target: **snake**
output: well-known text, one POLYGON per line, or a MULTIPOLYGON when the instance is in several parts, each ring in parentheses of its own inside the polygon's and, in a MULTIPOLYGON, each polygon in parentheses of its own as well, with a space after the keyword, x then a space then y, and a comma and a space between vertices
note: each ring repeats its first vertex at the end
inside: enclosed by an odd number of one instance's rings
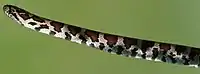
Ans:
POLYGON ((148 40, 144 40, 130 37, 123 36, 111 34, 102 32, 80 27, 74 25, 61 22, 50 19, 36 15, 23 8, 13 5, 12 5, 7 4, 3 6, 3 12, 11 19, 22 26, 41 33, 58 38, 79 44, 84 44, 87 46, 92 47, 98 50, 112 54, 113 54, 130 58, 137 59, 141 59, 159 62, 174 64, 183 65, 188 67, 199 68, 200 68, 200 49, 198 48, 180 45, 161 42, 152 41, 148 40))

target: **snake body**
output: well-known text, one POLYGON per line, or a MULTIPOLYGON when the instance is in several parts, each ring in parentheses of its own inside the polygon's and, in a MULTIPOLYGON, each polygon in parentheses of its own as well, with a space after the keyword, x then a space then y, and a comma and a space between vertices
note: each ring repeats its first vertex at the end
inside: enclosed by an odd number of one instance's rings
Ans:
POLYGON ((75 26, 68 24, 52 20, 42 17, 36 15, 31 13, 26 10, 16 6, 12 5, 4 5, 3 10, 7 16, 14 20, 18 23, 27 28, 29 28, 35 31, 42 33, 59 38, 80 44, 85 44, 88 46, 110 53, 132 58, 138 58, 155 61, 162 62, 184 65, 191 67, 199 68, 200 66, 200 49, 196 48, 179 45, 150 41, 146 40, 142 40, 134 38, 127 37, 105 33, 100 32, 75 26))

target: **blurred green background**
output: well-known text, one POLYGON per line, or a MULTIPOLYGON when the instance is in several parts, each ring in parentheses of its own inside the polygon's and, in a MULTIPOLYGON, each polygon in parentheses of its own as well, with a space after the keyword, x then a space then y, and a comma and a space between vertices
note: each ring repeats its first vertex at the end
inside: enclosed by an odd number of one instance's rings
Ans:
MULTIPOLYGON (((73 24, 81 27, 85 27, 91 29, 126 36, 152 40, 183 44, 184 45, 189 45, 199 47, 200 38, 199 31, 199 23, 198 19, 200 15, 199 14, 199 0, 130 0, 73 0, 7 0, 0 0, 1 11, 4 4, 13 4, 24 8, 32 12, 40 15, 47 18, 54 19, 67 23, 73 24)), ((0 30, 1 37, 0 38, 0 74, 123 74, 132 74, 136 73, 141 74, 185 74, 199 74, 200 70, 198 69, 168 64, 160 63, 156 63, 148 61, 127 58, 102 52, 86 46, 55 38, 36 32, 30 30, 18 25, 18 24, 10 19, 1 12, 0 13, 0 19, 1 23, 0 30)))

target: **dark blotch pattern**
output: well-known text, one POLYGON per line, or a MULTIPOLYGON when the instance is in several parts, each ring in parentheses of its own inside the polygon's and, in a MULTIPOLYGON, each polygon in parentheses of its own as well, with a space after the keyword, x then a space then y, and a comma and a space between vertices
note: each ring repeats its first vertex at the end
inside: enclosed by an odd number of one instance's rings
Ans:
POLYGON ((131 53, 131 52, 125 49, 122 51, 122 54, 127 57, 132 54, 131 53))
POLYGON ((162 50, 166 51, 171 49, 170 44, 162 43, 160 43, 159 47, 160 45, 160 49, 164 49, 162 50))
POLYGON ((19 12, 19 16, 23 18, 23 20, 27 20, 31 18, 29 15, 30 14, 25 13, 21 13, 21 15, 19 12))
POLYGON ((111 48, 115 45, 113 44, 112 44, 107 45, 111 48))
POLYGON ((131 45, 137 45, 137 39, 130 38, 126 37, 124 37, 124 41, 123 41, 127 50, 129 47, 130 49, 131 45))
POLYGON ((173 58, 173 55, 169 55, 167 56, 171 59, 172 63, 176 63, 177 62, 175 58, 173 58))
POLYGON ((94 44, 90 44, 91 47, 94 47, 94 44))
POLYGON ((142 42, 142 46, 141 49, 145 52, 148 47, 150 47, 154 46, 154 43, 156 42, 143 40, 142 42))
POLYGON ((11 13, 14 17, 15 19, 19 21, 19 19, 15 13, 11 13))
POLYGON ((131 56, 134 57, 138 54, 137 53, 136 51, 139 49, 137 48, 135 48, 131 50, 131 56))
POLYGON ((86 43, 87 40, 86 39, 83 35, 80 35, 79 38, 80 39, 82 40, 82 43, 86 43))
MULTIPOLYGON (((131 47, 131 45, 137 45, 137 39, 130 38, 124 37, 124 41, 125 47, 123 46, 116 46, 115 44, 117 43, 118 37, 118 36, 108 34, 104 34, 104 39, 106 39, 109 47, 113 47, 113 49, 109 49, 106 51, 110 52, 114 52, 119 55, 124 54, 122 55, 129 56, 127 55, 136 56, 137 54, 137 52, 138 48, 135 48, 130 51, 129 50, 125 50, 131 47)), ((12 15, 19 21, 19 18, 16 16, 18 15, 23 19, 25 20, 33 18, 32 19, 34 20, 41 23, 44 23, 46 19, 32 14, 22 9, 15 6, 9 5, 5 5, 11 10, 7 11, 7 12, 12 15)), ((173 57, 176 56, 172 53, 168 54, 166 54, 169 49, 171 48, 170 45, 171 44, 160 43, 160 48, 164 50, 158 50, 157 48, 153 48, 153 55, 152 59, 154 59, 158 57, 159 56, 164 63, 165 61, 166 63, 167 59, 171 59, 172 63, 176 63, 177 62, 175 58, 173 57)), ((182 57, 182 58, 184 61, 184 65, 189 65, 189 62, 194 61, 195 61, 197 57, 196 57, 197 55, 199 59, 200 57, 199 58, 200 53, 200 49, 194 48, 192 48, 191 52, 188 54, 189 58, 188 58, 185 56, 182 57)), ((99 36, 99 32, 88 30, 86 30, 85 33, 85 35, 80 35, 79 37, 82 41, 82 43, 85 43, 87 38, 85 37, 89 37, 91 38, 93 42, 99 42, 98 38, 99 36)), ((58 32, 61 32, 61 28, 63 28, 65 24, 63 23, 57 22, 55 21, 51 21, 50 23, 54 28, 55 31, 50 31, 49 35, 54 35, 58 32)), ((151 41, 148 41, 144 40, 143 39, 141 48, 144 55, 141 56, 145 59, 146 58, 146 54, 145 53, 147 49, 148 48, 153 46, 155 42, 151 41)), ((70 25, 69 24, 68 28, 71 34, 75 36, 76 34, 81 32, 82 28, 70 25)), ((187 48, 186 46, 176 45, 176 49, 175 49, 178 53, 178 55, 182 55, 181 54, 186 52, 187 48)), ((36 27, 35 30, 39 31, 42 29, 49 29, 49 26, 45 25, 40 25, 40 27, 36 27)), ((71 37, 69 33, 65 32, 66 37, 65 39, 71 40, 71 37)), ((101 42, 99 47, 102 51, 105 47, 106 46, 102 43, 101 42)), ((27 23, 33 26, 38 24, 37 23, 33 22, 32 22, 27 23)), ((93 47, 94 47, 94 44, 89 45, 93 47)), ((8 9, 4 7, 3 9, 5 10, 8 9)), ((200 63, 199 64, 200 66, 200 63)))
POLYGON ((102 43, 101 42, 99 46, 100 50, 103 50, 105 47, 106 46, 102 43))
POLYGON ((112 52, 112 49, 110 49, 106 50, 110 53, 112 52))
POLYGON ((92 42, 99 42, 98 38, 99 36, 99 32, 88 30, 86 30, 85 33, 87 37, 91 38, 92 42))
POLYGON ((48 34, 53 35, 55 35, 57 33, 53 31, 49 31, 51 32, 48 34))
POLYGON ((178 55, 181 55, 181 53, 185 52, 186 48, 185 46, 177 45, 175 49, 176 50, 178 55))
POLYGON ((45 29, 49 29, 49 26, 45 25, 40 25, 41 28, 45 29))
POLYGON ((146 59, 146 53, 144 53, 144 55, 143 53, 141 57, 144 59, 146 59))
POLYGON ((107 41, 108 46, 113 47, 113 45, 115 45, 117 43, 118 37, 114 35, 106 34, 104 34, 104 39, 108 40, 107 41))
POLYGON ((153 48, 153 52, 152 50, 153 54, 152 59, 156 59, 159 54, 158 48, 153 48))
POLYGON ((118 46, 118 49, 116 53, 117 54, 119 55, 123 53, 121 52, 125 49, 121 46, 118 46))
POLYGON ((45 22, 45 19, 41 17, 34 15, 32 15, 32 19, 38 22, 43 23, 45 22))
POLYGON ((19 16, 23 18, 23 20, 26 20, 31 18, 32 17, 28 14, 31 14, 23 9, 18 8, 14 7, 15 8, 17 13, 19 13, 19 16))
POLYGON ((8 9, 6 8, 11 9, 6 12, 7 13, 13 15, 15 19, 17 19, 19 22, 19 19, 16 14, 15 11, 17 10, 15 8, 17 7, 11 7, 8 5, 6 5, 6 7, 5 5, 3 9, 6 10, 8 9))
POLYGON ((74 37, 76 34, 81 32, 81 28, 79 27, 74 26, 70 25, 68 25, 68 28, 70 32, 74 37))
POLYGON ((195 48, 191 48, 190 54, 189 55, 189 59, 194 60, 196 59, 193 57, 198 56, 200 55, 200 49, 195 48))
POLYGON ((35 28, 36 31, 40 31, 41 28, 39 27, 35 27, 35 28))
POLYGON ((55 31, 59 32, 63 31, 60 29, 64 27, 64 24, 59 22, 53 21, 51 21, 50 24, 51 25, 53 26, 55 31))
POLYGON ((64 38, 67 40, 71 40, 71 38, 70 33, 69 35, 66 31, 65 33, 66 37, 64 38))
POLYGON ((33 26, 38 24, 34 22, 33 22, 32 22, 27 23, 33 26))
POLYGON ((40 25, 40 27, 36 27, 35 29, 36 31, 40 31, 42 29, 49 29, 49 26, 45 25, 40 25))
POLYGON ((161 59, 161 61, 166 62, 166 57, 164 55, 161 59))
POLYGON ((112 49, 114 53, 118 54, 116 55, 121 55, 123 50, 125 49, 121 46, 114 46, 116 47, 112 47, 114 48, 112 49))
POLYGON ((155 42, 151 41, 142 40, 144 41, 142 41, 142 45, 141 49, 144 54, 143 53, 142 58, 146 59, 146 53, 145 53, 149 47, 153 47, 155 42))
POLYGON ((184 61, 183 65, 184 64, 185 65, 189 65, 189 61, 191 61, 187 59, 186 56, 183 56, 182 58, 184 61))

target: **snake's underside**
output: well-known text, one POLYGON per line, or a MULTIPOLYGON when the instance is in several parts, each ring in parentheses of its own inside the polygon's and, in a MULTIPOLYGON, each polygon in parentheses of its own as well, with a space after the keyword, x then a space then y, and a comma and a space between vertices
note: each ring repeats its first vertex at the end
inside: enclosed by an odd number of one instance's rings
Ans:
POLYGON ((132 58, 139 58, 143 59, 170 63, 184 65, 191 67, 199 68, 200 66, 200 49, 196 48, 179 45, 151 41, 143 40, 132 38, 115 35, 99 32, 79 27, 52 20, 38 16, 27 11, 23 9, 13 5, 4 5, 3 10, 7 16, 11 18, 23 26, 42 33, 59 38, 67 40, 81 44, 87 44, 85 45, 113 54, 115 54, 132 58))

